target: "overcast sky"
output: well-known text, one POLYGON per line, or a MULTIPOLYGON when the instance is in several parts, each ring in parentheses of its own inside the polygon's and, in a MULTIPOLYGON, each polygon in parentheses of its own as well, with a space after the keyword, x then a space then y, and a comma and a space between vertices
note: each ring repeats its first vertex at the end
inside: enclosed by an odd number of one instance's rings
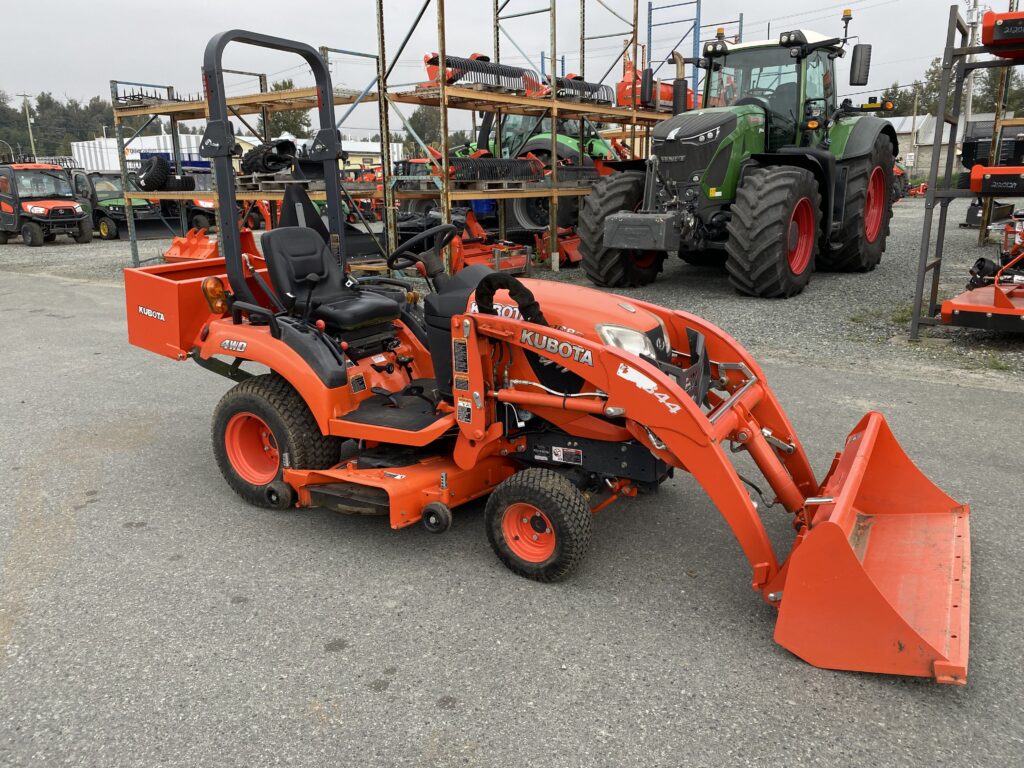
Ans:
MULTIPOLYGON (((299 39, 310 44, 376 53, 375 8, 374 0, 303 0, 289 3, 278 0, 92 0, 47 6, 22 0, 1 0, 5 50, 8 65, 0 74, 0 89, 9 94, 51 92, 54 96, 87 99, 96 94, 108 99, 110 78, 173 85, 182 93, 200 91, 200 59, 210 35, 233 27, 299 39), (45 39, 11 31, 45 29, 45 39)), ((744 14, 744 41, 767 38, 769 21, 773 39, 784 29, 807 28, 826 34, 841 34, 841 8, 851 7, 855 15, 849 31, 874 45, 870 87, 878 90, 894 82, 911 83, 942 50, 950 0, 703 0, 703 25, 733 20, 744 14)), ((491 0, 446 0, 448 54, 492 53, 491 0)), ((298 85, 310 82, 309 71, 293 57, 242 45, 227 49, 226 64, 229 68, 266 72, 274 79, 293 77, 298 85)), ((394 71, 391 83, 408 83, 425 79, 422 54, 436 50, 436 16, 432 2, 394 71)), ((540 53, 550 48, 546 15, 504 21, 508 33, 539 69, 540 53)), ((558 54, 565 54, 567 71, 579 71, 579 0, 558 0, 558 54)), ((405 35, 423 0, 385 0, 387 48, 391 56, 405 35)), ((333 64, 334 84, 360 89, 374 76, 374 63, 365 59, 338 57, 333 64)), ((621 47, 622 36, 587 43, 587 80, 606 70, 621 47)), ((594 0, 587 0, 587 34, 621 33, 625 25, 594 0)), ((654 60, 663 60, 688 24, 655 27, 653 37, 654 60)), ((358 108, 342 129, 363 136, 377 130, 375 107, 358 108)), ((655 11, 655 24, 692 17, 692 6, 655 11)), ((229 75, 228 94, 239 95, 258 90, 253 80, 229 75)), ((504 36, 501 43, 503 63, 524 64, 523 57, 504 36)), ((504 13, 529 10, 542 6, 545 0, 511 0, 504 13)), ((628 19, 632 11, 632 0, 605 0, 605 4, 628 19)), ((640 42, 646 42, 647 1, 640 3, 640 42)), ((452 115, 452 128, 468 127, 468 117, 452 115)), ((840 63, 839 82, 847 83, 846 64, 840 63)), ((613 83, 622 75, 617 67, 606 82, 613 83)), ((668 5, 679 0, 656 0, 655 5, 668 5)), ((1007 0, 996 0, 994 7, 1005 9, 1007 0)), ((705 29, 702 38, 713 36, 714 29, 705 29)), ((658 74, 671 77, 669 65, 658 74)))

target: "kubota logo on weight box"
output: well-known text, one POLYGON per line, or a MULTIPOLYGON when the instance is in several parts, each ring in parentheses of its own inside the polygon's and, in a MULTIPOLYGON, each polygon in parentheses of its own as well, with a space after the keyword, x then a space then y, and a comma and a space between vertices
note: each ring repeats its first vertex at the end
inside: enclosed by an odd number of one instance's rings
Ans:
POLYGON ((161 312, 139 305, 138 308, 138 313, 140 314, 157 320, 163 322, 166 320, 165 315, 161 312))

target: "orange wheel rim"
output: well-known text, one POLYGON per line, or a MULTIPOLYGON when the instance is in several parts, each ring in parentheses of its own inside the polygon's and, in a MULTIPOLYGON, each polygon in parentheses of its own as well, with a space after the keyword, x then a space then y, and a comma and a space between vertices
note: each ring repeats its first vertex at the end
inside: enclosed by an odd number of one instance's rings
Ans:
POLYGON ((230 419, 225 430, 225 446, 228 458, 233 468, 242 479, 253 485, 266 485, 276 478, 280 465, 279 450, 273 433, 267 424, 260 418, 252 413, 240 412, 230 419))
POLYGON ((536 507, 527 503, 515 503, 507 507, 501 521, 502 534, 508 547, 518 558, 531 563, 543 563, 554 554, 556 546, 556 536, 549 518, 536 507))
POLYGON ((865 230, 865 235, 868 242, 874 243, 877 239, 881 230, 886 201, 886 189, 884 172, 880 166, 876 166, 873 170, 869 180, 864 218, 865 230))

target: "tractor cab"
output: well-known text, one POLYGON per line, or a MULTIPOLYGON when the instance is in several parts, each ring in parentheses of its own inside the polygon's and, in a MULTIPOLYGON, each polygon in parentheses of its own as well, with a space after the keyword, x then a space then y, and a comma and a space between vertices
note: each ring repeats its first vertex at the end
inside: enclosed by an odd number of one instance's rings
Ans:
POLYGON ((732 45, 722 42, 706 44, 705 54, 709 62, 705 83, 704 104, 709 107, 757 106, 764 110, 766 117, 766 151, 776 151, 786 145, 817 144, 824 135, 821 129, 836 109, 834 59, 842 54, 841 41, 808 31, 795 31, 782 36, 788 41, 792 38, 802 41, 798 46, 789 47, 775 41, 732 45), (809 49, 805 56, 802 48, 809 49))

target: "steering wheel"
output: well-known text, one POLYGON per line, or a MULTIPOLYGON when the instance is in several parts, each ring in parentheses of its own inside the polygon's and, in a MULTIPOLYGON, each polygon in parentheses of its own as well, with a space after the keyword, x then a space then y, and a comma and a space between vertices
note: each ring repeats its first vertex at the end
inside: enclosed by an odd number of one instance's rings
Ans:
POLYGON ((426 270, 427 277, 432 278, 445 271, 441 253, 443 248, 450 244, 458 233, 458 228, 451 224, 442 224, 426 230, 402 244, 388 256, 386 263, 390 270, 403 270, 422 263, 426 270), (415 252, 416 248, 429 240, 433 240, 433 245, 431 249, 419 253, 415 252))

